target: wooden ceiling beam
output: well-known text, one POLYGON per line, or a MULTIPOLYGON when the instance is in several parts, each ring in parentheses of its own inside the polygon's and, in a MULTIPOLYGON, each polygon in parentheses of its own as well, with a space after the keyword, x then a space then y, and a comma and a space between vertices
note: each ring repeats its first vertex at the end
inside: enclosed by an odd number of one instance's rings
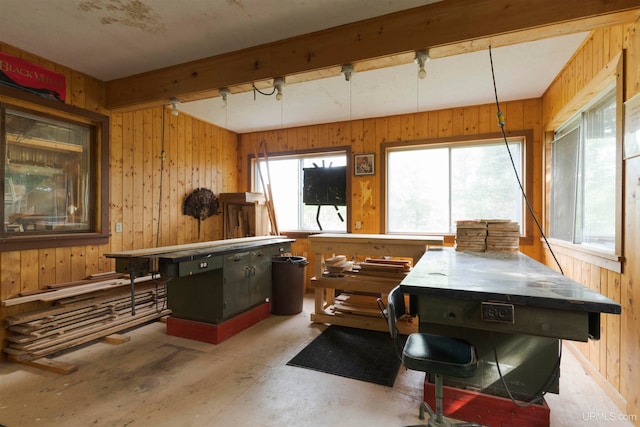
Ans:
POLYGON ((259 87, 269 86, 274 77, 285 76, 289 82, 302 81, 338 74, 341 64, 354 63, 357 71, 410 62, 416 50, 429 49, 432 57, 447 56, 495 46, 517 43, 588 30, 621 22, 630 22, 638 18, 640 9, 637 0, 536 0, 534 8, 531 1, 517 0, 445 0, 432 4, 279 41, 106 82, 106 108, 120 110, 167 104, 169 98, 175 97, 184 102, 216 96, 220 87, 232 87, 234 92, 249 90, 254 83, 259 87))

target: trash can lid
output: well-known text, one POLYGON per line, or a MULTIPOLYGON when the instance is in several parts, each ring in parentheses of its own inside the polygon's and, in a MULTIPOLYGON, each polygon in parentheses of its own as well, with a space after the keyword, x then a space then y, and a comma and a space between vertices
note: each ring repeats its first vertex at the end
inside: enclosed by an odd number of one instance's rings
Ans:
POLYGON ((271 261, 278 262, 285 262, 293 264, 303 263, 307 264, 306 258, 301 256, 274 256, 271 261))

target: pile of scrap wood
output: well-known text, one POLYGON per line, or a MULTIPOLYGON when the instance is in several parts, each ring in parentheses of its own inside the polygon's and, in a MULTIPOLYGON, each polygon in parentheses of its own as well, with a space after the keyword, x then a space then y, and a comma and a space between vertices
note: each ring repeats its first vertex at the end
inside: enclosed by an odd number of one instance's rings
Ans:
POLYGON ((401 275, 405 275, 411 271, 411 261, 403 259, 371 258, 367 258, 359 264, 359 270, 361 274, 365 274, 377 276, 394 277, 401 275))
MULTIPOLYGON (((96 291, 110 290, 117 287, 130 285, 129 275, 112 272, 95 274, 90 276, 85 279, 75 281, 60 283, 46 285, 44 289, 20 293, 20 296, 1 301, 1 306, 12 306, 36 301, 47 302, 51 302, 66 298, 73 296, 87 294, 96 291)), ((151 280, 151 276, 135 278, 135 283, 151 280)))
MULTIPOLYGON (((132 315, 132 305, 130 289, 127 285, 128 280, 102 288, 98 285, 88 285, 98 289, 81 289, 86 285, 72 286, 65 288, 68 292, 58 294, 55 304, 49 307, 29 312, 24 312, 7 317, 4 321, 7 328, 11 333, 7 338, 8 344, 3 350, 13 361, 30 361, 98 339, 170 314, 166 304, 166 290, 164 285, 157 285, 148 277, 138 278, 135 288, 135 315, 132 315)), ((42 295, 51 295, 57 292, 44 292, 42 295)))
POLYGON ((341 313, 355 314, 380 318, 380 311, 377 300, 380 296, 389 293, 412 269, 412 261, 407 259, 373 258, 367 258, 363 261, 358 263, 349 270, 343 272, 343 277, 351 282, 350 286, 353 290, 355 281, 366 283, 361 289, 355 291, 341 290, 339 295, 335 297, 331 309, 334 314, 341 313))

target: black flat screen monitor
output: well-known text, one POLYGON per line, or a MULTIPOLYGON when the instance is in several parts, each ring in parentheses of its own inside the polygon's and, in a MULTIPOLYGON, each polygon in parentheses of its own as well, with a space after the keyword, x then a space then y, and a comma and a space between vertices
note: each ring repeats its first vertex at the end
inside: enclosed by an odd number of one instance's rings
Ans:
POLYGON ((346 206, 346 166, 339 166, 337 167, 316 167, 303 169, 304 174, 303 203, 307 205, 315 205, 346 206))

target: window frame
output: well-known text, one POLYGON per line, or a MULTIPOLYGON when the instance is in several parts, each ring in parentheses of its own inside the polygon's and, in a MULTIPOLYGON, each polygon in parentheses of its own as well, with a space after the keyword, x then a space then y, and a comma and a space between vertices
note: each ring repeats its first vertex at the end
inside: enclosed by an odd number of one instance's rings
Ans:
MULTIPOLYGON (((591 252, 615 255, 616 251, 615 242, 612 252, 598 246, 583 242, 584 225, 583 220, 585 210, 584 206, 578 213, 578 205, 584 203, 584 195, 582 195, 585 184, 584 177, 582 181, 576 179, 574 193, 572 225, 571 230, 558 230, 566 233, 570 231, 568 240, 552 235, 553 221, 554 172, 553 168, 554 162, 554 144, 563 142, 565 137, 569 137, 573 132, 577 132, 576 163, 576 175, 580 176, 580 165, 584 164, 585 143, 587 126, 585 115, 596 107, 602 107, 607 102, 615 101, 617 116, 618 103, 615 92, 615 87, 607 86, 604 90, 594 96, 592 100, 573 116, 554 131, 554 136, 551 142, 551 152, 550 163, 551 167, 549 217, 549 238, 556 242, 560 242, 582 248, 591 252), (579 236, 576 228, 580 228, 581 232, 579 236)), ((616 120, 616 138, 618 131, 619 124, 616 120)), ((620 154, 616 147, 615 158, 620 154)), ((618 236, 614 236, 616 240, 618 236)))
MULTIPOLYGON (((40 115, 44 118, 81 123, 93 128, 95 139, 93 143, 88 172, 93 176, 91 181, 95 195, 89 208, 93 210, 90 222, 94 227, 91 231, 63 233, 43 233, 24 235, 20 233, 8 233, 2 232, 0 236, 0 252, 8 251, 107 244, 110 236, 109 221, 109 117, 105 115, 56 101, 43 98, 17 89, 0 86, 0 103, 3 109, 14 109, 40 115)), ((0 167, 4 176, 5 165, 5 152, 0 157, 0 167)), ((1 114, 0 120, 4 121, 4 114, 1 114)), ((0 126, 4 127, 4 122, 0 126)))
MULTIPOLYGON (((269 160, 288 157, 291 158, 316 155, 320 156, 327 155, 331 153, 344 153, 346 157, 346 190, 347 198, 346 202, 347 218, 345 218, 346 224, 346 230, 345 234, 351 233, 352 204, 351 191, 351 186, 353 170, 353 160, 351 146, 333 146, 328 147, 286 151, 266 152, 269 160)), ((256 154, 249 154, 247 157, 247 169, 249 172, 247 175, 247 187, 254 191, 256 190, 254 184, 256 181, 255 166, 256 154)), ((294 238, 305 238, 313 234, 322 233, 322 231, 314 230, 284 230, 280 229, 279 231, 286 232, 287 236, 294 238)), ((264 153, 258 153, 258 157, 263 161, 264 153)), ((332 231, 332 233, 342 233, 336 232, 332 231)))
POLYGON ((615 249, 613 254, 596 248, 552 238, 548 238, 549 245, 555 251, 618 273, 622 273, 624 257, 623 212, 623 137, 624 125, 623 116, 624 94, 624 75, 622 54, 618 53, 572 98, 551 118, 545 127, 545 146, 543 164, 545 172, 545 229, 548 236, 550 227, 551 167, 552 143, 555 131, 571 121, 575 114, 583 110, 594 101, 594 94, 600 94, 611 84, 615 82, 616 114, 616 166, 615 249))
MULTIPOLYGON (((466 135, 410 141, 388 142, 381 144, 381 180, 381 197, 384 205, 381 211, 381 232, 388 234, 411 234, 407 233, 389 232, 387 228, 387 207, 388 203, 387 186, 387 154, 390 149, 405 148, 428 145, 468 145, 473 142, 492 141, 501 140, 504 144, 503 133, 487 133, 489 134, 466 135)), ((522 162, 523 172, 520 178, 529 202, 533 203, 534 188, 532 179, 533 173, 533 130, 528 129, 517 131, 510 131, 506 132, 507 139, 522 139, 522 152, 523 158, 522 162)), ((520 238, 520 245, 529 245, 533 243, 534 224, 523 200, 523 234, 520 238)), ((437 233, 443 235, 446 243, 452 243, 456 233, 437 233)))

